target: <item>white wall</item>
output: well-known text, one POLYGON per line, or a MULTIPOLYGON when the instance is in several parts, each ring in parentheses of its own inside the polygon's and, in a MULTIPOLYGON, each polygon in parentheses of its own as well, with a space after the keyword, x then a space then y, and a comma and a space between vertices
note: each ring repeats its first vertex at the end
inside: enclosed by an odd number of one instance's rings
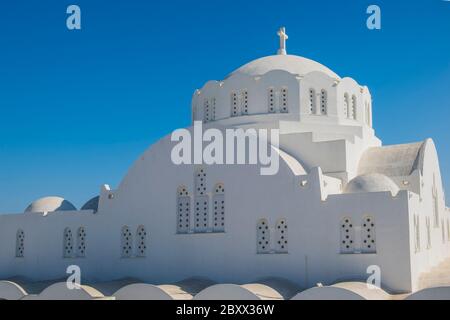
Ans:
POLYGON ((394 198, 388 193, 331 195, 323 202, 324 181, 336 181, 322 176, 321 169, 313 168, 309 175, 295 176, 287 164, 281 159, 279 174, 272 176, 260 176, 259 165, 207 166, 207 190, 211 190, 215 183, 224 182, 226 193, 226 233, 176 234, 176 190, 179 185, 186 185, 192 194, 195 165, 174 166, 170 160, 172 144, 167 136, 139 158, 117 190, 103 191, 98 214, 79 212, 55 213, 45 217, 34 214, 1 217, 0 234, 4 255, 1 261, 1 277, 6 278, 17 274, 37 279, 63 278, 67 264, 79 264, 82 268, 83 276, 91 280, 109 280, 124 277, 135 277, 154 283, 171 282, 194 276, 204 276, 219 282, 251 282, 258 278, 273 276, 284 277, 307 287, 319 282, 331 284, 338 279, 350 277, 365 279, 367 265, 379 264, 383 271, 383 284, 397 291, 410 291, 407 195, 405 191, 394 198), (339 249, 339 227, 341 217, 350 216, 357 222, 366 214, 371 214, 377 222, 377 254, 363 254, 341 255, 339 249), (256 223, 261 218, 266 218, 273 230, 278 219, 285 218, 288 224, 288 254, 256 254, 256 223), (133 234, 139 225, 145 225, 148 234, 146 258, 120 258, 120 232, 123 225, 129 226, 133 234), (70 226, 75 237, 77 227, 84 226, 87 232, 87 245, 86 258, 62 259, 63 229, 70 226), (26 232, 25 258, 14 258, 16 229, 20 227, 26 232), (303 180, 308 181, 305 187, 300 186, 303 180), (109 193, 115 196, 111 199, 107 198, 109 193))

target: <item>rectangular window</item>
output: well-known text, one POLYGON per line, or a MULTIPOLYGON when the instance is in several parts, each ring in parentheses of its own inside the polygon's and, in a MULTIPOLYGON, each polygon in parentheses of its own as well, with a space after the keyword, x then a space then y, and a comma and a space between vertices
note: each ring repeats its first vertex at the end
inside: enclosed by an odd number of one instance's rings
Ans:
POLYGON ((270 113, 274 113, 276 112, 275 105, 275 92, 274 88, 269 88, 268 91, 268 112, 270 113))
POLYGON ((194 202, 195 202, 194 223, 194 230, 198 233, 205 232, 208 230, 209 220, 209 197, 207 196, 196 196, 194 202))
POLYGON ((210 121, 210 110, 209 101, 210 100, 206 99, 204 101, 204 122, 206 122, 210 121))
POLYGON ((281 90, 280 105, 281 106, 280 111, 282 113, 288 113, 288 89, 285 87, 284 86, 281 90))
POLYGON ((242 93, 242 99, 241 108, 243 116, 248 114, 248 92, 247 90, 243 90, 242 93))
POLYGON ((232 92, 231 95, 231 116, 234 117, 239 115, 238 97, 237 93, 236 92, 232 92))
POLYGON ((211 119, 213 122, 216 118, 216 98, 212 98, 211 101, 211 119))

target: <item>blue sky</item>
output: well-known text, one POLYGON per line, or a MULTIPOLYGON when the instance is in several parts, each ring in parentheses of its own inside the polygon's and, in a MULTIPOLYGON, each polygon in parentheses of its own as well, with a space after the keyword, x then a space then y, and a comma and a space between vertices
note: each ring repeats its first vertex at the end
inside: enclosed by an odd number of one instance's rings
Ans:
POLYGON ((220 79, 241 65, 256 58, 276 53, 278 43, 276 31, 282 24, 290 37, 287 44, 288 53, 304 56, 323 63, 342 76, 350 76, 369 87, 373 96, 374 125, 377 135, 387 144, 417 141, 432 137, 437 145, 445 187, 450 190, 450 38, 450 2, 438 0, 394 1, 325 0, 309 1, 298 0, 277 2, 264 0, 254 1, 233 0, 221 1, 159 1, 123 0, 114 1, 76 0, 72 2, 44 0, 40 1, 1 1, 0 9, 0 212, 20 212, 33 200, 46 195, 61 195, 79 206, 98 193, 101 184, 106 183, 116 187, 136 158, 151 144, 174 129, 190 125, 190 96, 209 79, 220 79), (82 13, 82 31, 69 31, 66 27, 66 7, 71 4, 80 5, 82 13), (380 5, 382 15, 382 30, 372 32, 366 28, 366 8, 371 4, 380 5))

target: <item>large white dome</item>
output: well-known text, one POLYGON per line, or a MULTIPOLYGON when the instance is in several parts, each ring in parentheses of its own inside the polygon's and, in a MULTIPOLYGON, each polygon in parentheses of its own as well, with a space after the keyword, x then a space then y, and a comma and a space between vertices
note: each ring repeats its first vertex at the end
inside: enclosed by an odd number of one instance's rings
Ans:
POLYGON ((228 77, 237 74, 243 74, 251 76, 260 76, 270 71, 277 70, 283 70, 293 74, 299 75, 301 76, 314 71, 319 71, 324 73, 333 78, 341 78, 327 67, 315 61, 302 57, 294 55, 271 55, 254 60, 242 66, 230 74, 228 77))
POLYGON ((59 211, 77 211, 76 207, 68 201, 60 197, 56 197, 52 196, 53 197, 47 197, 41 198, 33 202, 25 209, 25 213, 39 213, 59 211))

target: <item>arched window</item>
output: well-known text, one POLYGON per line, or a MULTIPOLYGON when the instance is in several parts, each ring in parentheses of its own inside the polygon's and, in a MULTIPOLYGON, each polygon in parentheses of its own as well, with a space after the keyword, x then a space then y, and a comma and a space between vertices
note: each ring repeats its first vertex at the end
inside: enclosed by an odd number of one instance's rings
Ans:
POLYGON ((208 228, 209 222, 209 198, 206 192, 207 183, 206 178, 206 174, 205 169, 201 168, 196 171, 194 179, 195 179, 195 195, 194 202, 195 208, 194 215, 194 228, 195 232, 206 232, 208 228))
POLYGON ((363 218, 361 229, 362 247, 362 252, 365 253, 375 253, 376 251, 376 242, 375 223, 374 218, 370 216, 367 216, 363 218))
POLYGON ((326 90, 322 89, 321 92, 321 97, 320 101, 321 109, 321 113, 322 115, 326 115, 327 113, 327 94, 326 90))
POLYGON ((204 122, 206 122, 210 121, 210 106, 209 101, 210 100, 206 99, 204 101, 204 122))
POLYGON ((341 220, 340 227, 340 252, 343 253, 354 253, 354 239, 355 235, 353 223, 349 217, 346 217, 341 220))
POLYGON ((225 232, 225 191, 224 186, 221 182, 215 186, 213 193, 213 231, 218 232, 225 232))
POLYGON ((348 93, 345 93, 344 96, 344 116, 345 118, 349 118, 350 117, 349 112, 349 97, 348 93))
POLYGON ((352 95, 352 103, 351 114, 351 118, 355 120, 357 119, 357 99, 355 95, 352 95))
POLYGON ((71 258, 73 254, 73 239, 72 232, 69 227, 64 230, 64 236, 63 234, 64 239, 63 242, 63 246, 64 258, 71 258))
POLYGON ((280 107, 281 105, 280 112, 283 113, 288 113, 288 89, 287 87, 283 87, 282 89, 281 87, 280 107))
POLYGON ((234 117, 239 115, 238 97, 238 96, 237 92, 232 92, 231 95, 231 116, 234 117))
POLYGON ((241 108, 243 116, 248 114, 248 92, 247 90, 243 90, 242 93, 242 97, 241 108))
POLYGON ((147 234, 144 226, 140 225, 137 229, 136 234, 136 256, 141 257, 145 257, 146 253, 147 245, 146 241, 147 239, 147 234))
POLYGON ((273 87, 269 87, 271 88, 268 88, 268 112, 270 113, 274 113, 276 112, 275 101, 275 90, 273 87))
POLYGON ((317 114, 316 99, 316 95, 315 90, 311 88, 309 91, 309 104, 310 114, 317 114))
POLYGON ((275 251, 278 253, 287 253, 288 251, 288 231, 286 219, 280 219, 277 223, 275 229, 275 251))
POLYGON ((188 233, 190 229, 191 202, 191 198, 190 198, 188 190, 185 186, 180 186, 177 190, 177 233, 188 233))
POLYGON ((85 257, 86 249, 86 232, 84 227, 79 227, 77 233, 77 257, 85 257))
POLYGON ((123 226, 121 232, 121 254, 122 258, 128 258, 132 256, 133 243, 132 234, 128 226, 123 226))
POLYGON ((24 257, 24 245, 25 235, 23 230, 19 229, 16 234, 16 257, 20 258, 24 257))
POLYGON ((257 253, 269 253, 270 251, 270 232, 267 220, 265 219, 260 219, 257 224, 257 253))

